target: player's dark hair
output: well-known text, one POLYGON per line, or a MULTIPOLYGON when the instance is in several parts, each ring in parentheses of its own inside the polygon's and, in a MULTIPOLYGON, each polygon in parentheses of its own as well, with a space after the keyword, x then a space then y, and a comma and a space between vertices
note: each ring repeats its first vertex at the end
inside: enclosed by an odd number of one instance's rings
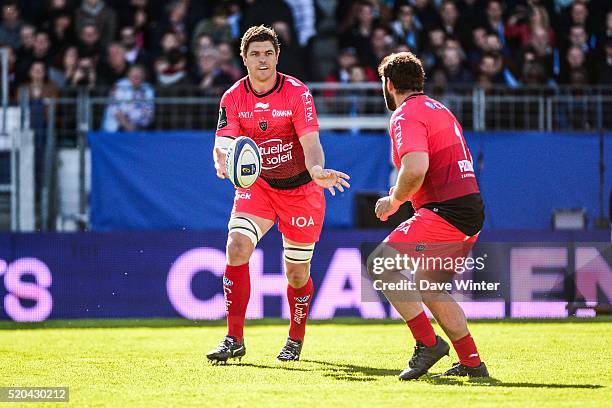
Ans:
POLYGON ((385 78, 391 81, 398 92, 404 93, 410 91, 422 92, 424 87, 425 78, 425 74, 423 66, 419 58, 410 52, 393 53, 385 57, 378 67, 378 73, 381 78, 385 78))
POLYGON ((270 41, 274 48, 277 55, 279 51, 279 43, 277 35, 275 31, 271 28, 267 27, 263 25, 258 26, 253 26, 248 29, 243 36, 241 40, 240 51, 241 56, 246 57, 246 53, 249 47, 252 42, 261 42, 270 41))

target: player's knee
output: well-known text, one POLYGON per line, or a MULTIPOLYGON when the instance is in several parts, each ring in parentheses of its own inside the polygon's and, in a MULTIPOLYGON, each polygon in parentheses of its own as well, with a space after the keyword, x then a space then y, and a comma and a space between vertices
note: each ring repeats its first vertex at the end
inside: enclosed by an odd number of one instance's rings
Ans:
POLYGON ((310 268, 310 264, 306 263, 296 264, 286 263, 285 267, 285 271, 288 282, 292 287, 301 287, 307 283, 309 276, 310 268))
POLYGON ((240 233, 233 233, 229 234, 227 244, 227 253, 228 261, 232 263, 238 262, 247 263, 253 251, 254 246, 249 237, 248 237, 240 233))

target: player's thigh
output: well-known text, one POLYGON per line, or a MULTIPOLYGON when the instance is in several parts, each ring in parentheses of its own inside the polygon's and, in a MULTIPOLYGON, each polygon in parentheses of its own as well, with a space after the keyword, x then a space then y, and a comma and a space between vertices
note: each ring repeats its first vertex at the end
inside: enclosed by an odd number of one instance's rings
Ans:
POLYGON ((263 181, 259 180, 254 185, 249 188, 245 189, 240 188, 236 189, 232 211, 228 224, 228 247, 231 242, 244 239, 242 237, 248 238, 254 248, 260 239, 265 235, 274 224, 276 219, 276 214, 272 207, 268 193, 262 185, 263 181))
POLYGON ((274 204, 274 208, 279 218, 279 230, 287 240, 302 244, 318 242, 321 232, 325 215, 325 199, 323 189, 312 182, 291 191, 278 192, 273 198, 274 204))

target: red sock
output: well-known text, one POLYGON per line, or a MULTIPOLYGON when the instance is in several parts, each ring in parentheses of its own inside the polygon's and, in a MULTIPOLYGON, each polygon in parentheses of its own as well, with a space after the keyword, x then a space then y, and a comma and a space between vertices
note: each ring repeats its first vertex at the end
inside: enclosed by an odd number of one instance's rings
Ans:
POLYGON ((460 339, 452 342, 453 345, 458 355, 461 364, 470 367, 475 367, 481 364, 481 361, 474 341, 470 333, 460 339))
POLYGON ((227 265, 223 279, 223 284, 226 307, 227 316, 228 336, 234 337, 240 342, 243 337, 243 331, 246 311, 250 295, 250 287, 249 264, 247 263, 242 265, 236 266, 227 265))
POLYGON ((309 278, 308 282, 302 288, 294 288, 288 284, 287 289, 287 296, 290 308, 291 316, 289 332, 289 337, 294 340, 298 340, 303 341, 305 334, 306 322, 310 305, 314 291, 314 288, 312 278, 309 278))
POLYGON ((422 312, 412 319, 406 322, 411 331, 413 336, 415 340, 421 342, 427 347, 431 347, 435 345, 437 341, 435 333, 431 324, 425 313, 426 312, 422 312))

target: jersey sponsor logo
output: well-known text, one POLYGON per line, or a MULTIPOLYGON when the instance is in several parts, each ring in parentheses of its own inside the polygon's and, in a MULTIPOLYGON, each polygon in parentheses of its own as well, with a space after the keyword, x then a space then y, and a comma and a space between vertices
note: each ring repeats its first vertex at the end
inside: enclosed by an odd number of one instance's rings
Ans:
POLYGON ((221 106, 219 112, 219 116, 218 120, 217 129, 221 129, 227 126, 228 122, 227 121, 227 115, 226 108, 225 106, 221 106))
POLYGON ((404 116, 404 112, 399 114, 395 115, 392 120, 392 127, 394 131, 395 138, 397 147, 397 149, 400 149, 403 143, 403 138, 401 124, 400 122, 405 120, 404 116))
POLYGON ((306 122, 310 122, 310 121, 314 120, 314 107, 312 95, 308 90, 301 94, 301 95, 304 107, 305 116, 306 122))
POLYGON ((259 123, 259 126, 262 131, 266 131, 268 129, 268 125, 267 121, 263 120, 262 119, 259 123))
POLYGON ((301 216, 297 216, 299 217, 291 217, 291 224, 292 226, 296 226, 299 228, 314 226, 315 224, 313 219, 312 216, 307 217, 301 216))
POLYGON ((292 115, 292 111, 290 110, 279 110, 273 109, 272 112, 272 116, 273 118, 280 117, 291 117, 292 115))
POLYGON ((251 194, 246 192, 237 192, 236 195, 236 199, 249 200, 251 199, 251 194))
POLYGON ((246 111, 244 112, 238 112, 238 117, 244 119, 249 119, 253 118, 253 112, 246 111))
POLYGON ((261 110, 268 110, 270 105, 267 103, 257 102, 254 107, 255 112, 256 111, 261 110))
POLYGON ((293 142, 283 143, 282 139, 270 139, 259 144, 260 150, 262 157, 262 169, 269 170, 279 167, 283 163, 289 162, 293 159, 292 154, 293 142))

